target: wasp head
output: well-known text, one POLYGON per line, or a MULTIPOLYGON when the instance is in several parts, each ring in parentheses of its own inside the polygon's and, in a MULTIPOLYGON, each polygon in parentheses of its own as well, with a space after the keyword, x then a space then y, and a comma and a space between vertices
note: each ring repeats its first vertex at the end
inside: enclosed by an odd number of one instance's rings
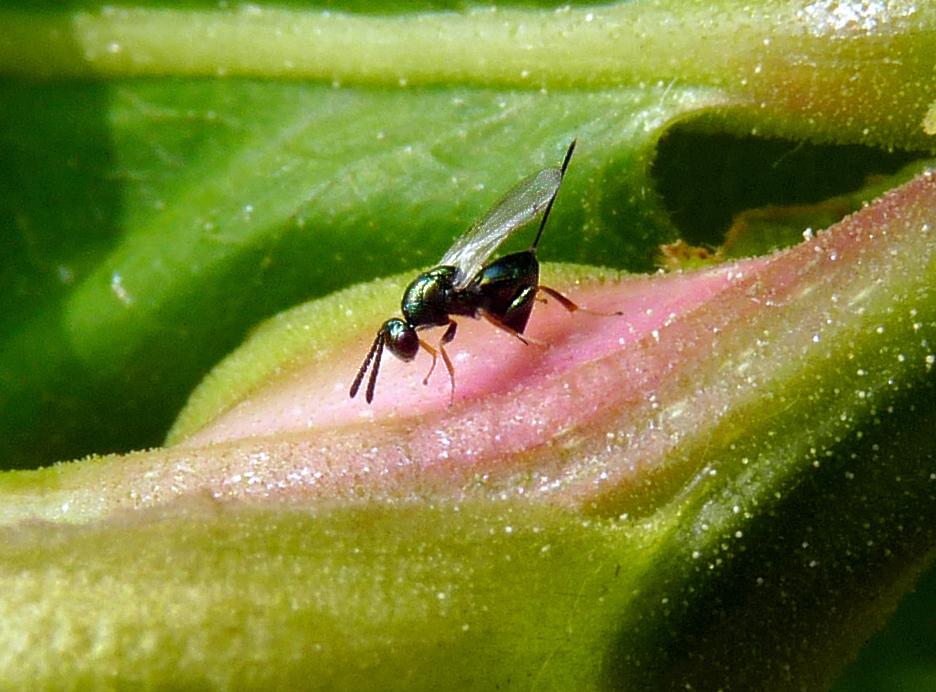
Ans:
POLYGON ((384 344, 393 354, 402 360, 409 361, 414 360, 419 348, 419 340, 415 329, 404 320, 397 318, 391 318, 386 321, 381 328, 384 344))
POLYGON ((390 318, 382 325, 352 385, 349 393, 352 398, 356 395, 362 382, 368 367, 373 363, 365 395, 366 400, 369 404, 373 399, 375 387, 383 349, 385 347, 396 356, 405 361, 410 361, 414 359, 419 349, 419 339, 414 327, 407 322, 399 318, 390 318))

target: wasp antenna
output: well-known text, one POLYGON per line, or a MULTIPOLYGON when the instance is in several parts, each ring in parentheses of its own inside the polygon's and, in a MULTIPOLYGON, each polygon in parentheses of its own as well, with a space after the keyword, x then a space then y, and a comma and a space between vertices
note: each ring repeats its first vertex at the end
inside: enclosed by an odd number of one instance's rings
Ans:
POLYGON ((573 139, 570 144, 568 148, 562 163, 560 167, 560 173, 564 176, 569 164, 575 149, 577 143, 577 139, 573 139))
POLYGON ((384 342, 386 337, 386 331, 382 328, 375 342, 374 353, 374 360, 366 392, 366 401, 369 405, 374 397, 375 386, 380 365, 384 342), (379 347, 377 344, 379 341, 379 347))
POLYGON ((531 249, 535 251, 546 224, 566 171, 568 167, 576 146, 577 139, 573 139, 569 146, 559 169, 560 175, 560 179, 559 184, 547 204, 536 236, 532 244, 531 249))
MULTIPOLYGON (((375 354, 382 350, 384 339, 384 330, 382 327, 378 333, 352 384, 349 393, 351 399, 356 396, 368 367, 374 358, 375 354)), ((379 355, 377 363, 379 364, 379 355)), ((375 363, 375 370, 377 366, 375 363)))

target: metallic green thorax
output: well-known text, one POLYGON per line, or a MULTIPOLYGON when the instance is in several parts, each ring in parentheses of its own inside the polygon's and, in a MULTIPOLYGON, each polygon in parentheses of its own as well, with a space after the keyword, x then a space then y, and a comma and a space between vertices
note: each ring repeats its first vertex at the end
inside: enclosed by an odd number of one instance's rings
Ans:
POLYGON ((531 312, 539 276, 539 264, 533 250, 506 255, 485 266, 465 289, 459 290, 454 287, 456 268, 448 266, 440 266, 419 275, 406 289, 401 304, 402 312, 407 323, 416 329, 448 325, 453 314, 476 318, 483 312, 497 319, 503 324, 520 333, 524 330, 531 312))
POLYGON ((457 269, 449 266, 440 266, 421 274, 409 284, 404 293, 401 303, 401 309, 407 323, 416 328, 447 325, 452 312, 451 305, 455 292, 453 284, 457 269))

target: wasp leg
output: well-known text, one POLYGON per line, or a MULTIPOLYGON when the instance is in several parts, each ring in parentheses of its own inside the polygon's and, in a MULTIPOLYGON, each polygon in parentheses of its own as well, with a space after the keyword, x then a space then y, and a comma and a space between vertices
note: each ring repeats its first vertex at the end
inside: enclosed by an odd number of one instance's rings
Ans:
POLYGON ((570 313, 581 311, 590 314, 602 316, 619 316, 624 314, 621 311, 609 312, 604 312, 592 310, 581 306, 577 304, 556 290, 547 286, 539 285, 536 291, 545 293, 553 298, 570 313))
POLYGON ((445 348, 445 344, 449 343, 454 339, 457 329, 457 324, 454 320, 450 320, 447 328, 439 342, 438 349, 433 347, 422 340, 419 341, 421 347, 432 355, 433 360, 429 371, 422 382, 426 386, 436 365, 438 355, 441 351, 441 356, 450 377, 451 387, 450 401, 449 406, 453 406, 454 400, 455 381, 454 368, 445 348))
MULTIPOLYGON (((449 407, 454 406, 455 380, 455 374, 453 365, 444 347, 444 342, 440 342, 440 346, 439 346, 444 364, 445 364, 449 374, 451 385, 449 407)), ((454 334, 454 329, 449 330, 455 335, 454 334)))
MULTIPOLYGON (((436 365, 438 355, 439 351, 421 339, 419 341, 420 346, 432 356, 432 364, 426 376, 424 377, 423 384, 427 385, 436 365)), ((451 342, 454 338, 457 328, 457 323, 450 319, 448 327, 440 340, 439 348, 443 351, 443 361, 447 357, 443 348, 444 344, 451 342)))
POLYGON ((478 312, 484 319, 497 328, 515 337, 525 344, 539 346, 544 348, 548 347, 548 343, 532 337, 524 335, 512 328, 490 313, 484 310, 478 312))
POLYGON ((430 354, 432 358, 432 363, 429 370, 423 380, 423 386, 427 385, 436 365, 438 354, 437 349, 428 344, 424 340, 420 339, 419 344, 422 348, 430 354))
POLYGON ((450 319, 448 327, 440 340, 440 349, 445 344, 450 343, 454 339, 457 329, 458 325, 455 321, 450 319))
POLYGON ((439 349, 449 374, 451 385, 449 407, 453 406, 454 402, 455 384, 455 375, 454 368, 445 348, 445 344, 449 343, 454 339, 458 325, 455 321, 450 319, 448 327, 441 338, 439 344, 439 349))

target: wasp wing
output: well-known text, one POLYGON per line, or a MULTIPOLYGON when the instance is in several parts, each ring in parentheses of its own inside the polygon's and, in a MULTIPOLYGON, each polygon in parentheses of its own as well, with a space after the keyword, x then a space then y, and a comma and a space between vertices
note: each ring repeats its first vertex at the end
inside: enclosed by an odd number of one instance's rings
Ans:
POLYGON ((458 290, 467 286, 502 242, 516 230, 526 225, 545 209, 556 194, 563 177, 563 171, 557 167, 550 167, 530 176, 519 183, 507 193, 479 220, 462 234, 440 260, 440 265, 456 267, 454 285, 458 290))

